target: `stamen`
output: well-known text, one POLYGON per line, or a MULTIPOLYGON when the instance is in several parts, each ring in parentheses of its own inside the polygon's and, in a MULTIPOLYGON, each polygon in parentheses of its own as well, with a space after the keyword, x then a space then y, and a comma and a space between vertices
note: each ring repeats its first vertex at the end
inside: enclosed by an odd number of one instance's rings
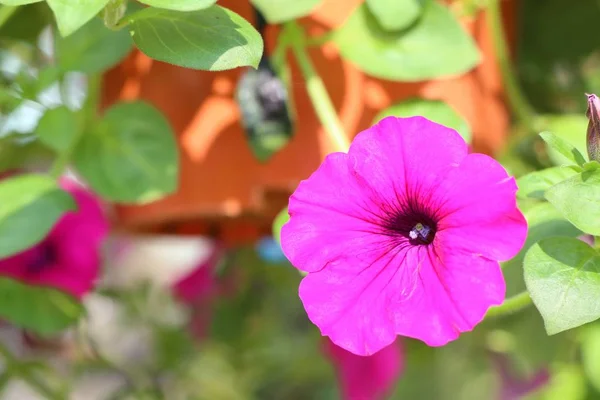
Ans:
POLYGON ((423 244, 430 244, 433 239, 432 235, 433 231, 430 227, 419 222, 410 230, 409 235, 410 239, 411 239, 423 244))

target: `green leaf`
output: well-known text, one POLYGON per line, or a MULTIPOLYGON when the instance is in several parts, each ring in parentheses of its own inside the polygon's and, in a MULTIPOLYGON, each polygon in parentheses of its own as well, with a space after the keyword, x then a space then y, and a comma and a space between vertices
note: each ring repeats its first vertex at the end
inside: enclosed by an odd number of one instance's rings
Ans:
POLYGON ((532 172, 517 179, 518 190, 517 195, 520 198, 533 198, 543 200, 545 200, 545 193, 547 189, 577 174, 577 170, 568 166, 564 167, 558 166, 532 172))
POLYGON ((17 6, 35 3, 42 1, 43 0, 0 0, 0 4, 10 6, 17 6))
MULTIPOLYGON (((539 118, 536 122, 541 128, 541 130, 553 133, 556 136, 563 140, 576 149, 583 155, 587 154, 586 139, 588 120, 583 113, 572 115, 545 115, 539 118)), ((561 153, 551 148, 548 148, 548 156, 553 163, 559 165, 565 161, 561 153)))
POLYGON ((378 78, 403 81, 417 81, 446 76, 458 75, 467 72, 480 62, 480 54, 473 40, 463 29, 447 7, 435 1, 430 1, 424 8, 422 16, 416 24, 408 30, 396 33, 390 33, 381 28, 375 18, 369 11, 365 3, 359 6, 341 28, 332 36, 338 46, 343 57, 357 65, 362 71, 378 78))
POLYGON ((216 0, 140 0, 141 3, 148 5, 152 7, 160 8, 179 11, 193 11, 202 9, 207 8, 211 6, 216 3, 216 0))
POLYGON ((425 0, 366 0, 366 4, 373 15, 377 20, 383 29, 390 31, 395 31, 405 29, 415 22, 422 12, 424 6, 425 0))
POLYGON ((173 192, 177 188, 178 172, 178 154, 173 132, 164 116, 152 106, 143 102, 117 104, 109 109, 102 120, 89 132, 81 137, 74 155, 74 164, 79 172, 99 195, 112 201, 134 203, 144 203, 156 200, 173 192))
POLYGON ((78 123, 76 115, 69 109, 65 106, 61 106, 57 108, 47 110, 40 120, 36 129, 36 132, 41 142, 49 148, 59 153, 66 151, 69 148, 78 132, 78 123))
POLYGON ((52 10, 55 16, 59 32, 64 37, 70 35, 89 21, 105 7, 110 0, 46 0, 52 10))
POLYGON ((114 31, 106 28, 100 19, 94 19, 73 34, 65 38, 57 38, 56 45, 58 64, 63 71, 78 71, 89 74, 99 73, 115 65, 119 62, 129 53, 133 46, 133 41, 126 30, 114 31))
POLYGON ((472 137, 471 129, 467 121, 448 105, 445 102, 437 100, 429 100, 413 98, 391 106, 384 110, 376 117, 374 122, 378 122, 385 117, 390 116, 404 117, 417 116, 422 116, 435 122, 456 130, 463 138, 469 144, 472 137))
POLYGON ((283 226, 289 221, 288 207, 286 207, 280 211, 275 218, 272 226, 272 230, 273 236, 277 243, 281 244, 281 230, 283 226))
POLYGON ((51 288, 26 285, 11 279, 0 278, 0 316, 8 320, 17 326, 32 331, 41 335, 47 335, 59 332, 63 330, 76 322, 84 312, 83 306, 70 295, 51 288))
POLYGON ((0 27, 0 37, 7 39, 23 40, 32 44, 36 43, 39 36, 43 29, 49 25, 53 20, 51 13, 47 13, 47 5, 41 2, 37 2, 19 7, 12 15, 9 19, 4 22, 0 27))
POLYGON ((311 13, 323 0, 296 0, 292 1, 286 0, 250 0, 254 5, 264 16, 267 21, 272 24, 276 24, 295 19, 305 16, 311 13))
POLYGON ((581 351, 582 361, 583 367, 588 379, 597 391, 600 391, 600 324, 597 323, 591 324, 582 332, 581 351))
POLYGON ((551 335, 582 325, 600 318, 600 255, 591 247, 577 239, 561 237, 552 237, 540 241, 529 250, 524 261, 524 269, 525 281, 533 301, 543 317, 547 333, 551 335))
POLYGON ((580 151, 568 142, 552 133, 548 132, 543 132, 539 134, 541 138, 545 141, 548 147, 554 150, 562 156, 564 160, 569 162, 573 162, 581 166, 587 162, 585 158, 580 151))
POLYGON ((600 169, 593 169, 595 170, 585 171, 549 188, 546 192, 545 196, 571 223, 584 232, 594 235, 600 235, 600 193, 600 169))
POLYGON ((47 176, 28 174, 5 179, 0 182, 0 259, 20 252, 36 244, 46 237, 48 233, 57 221, 65 212, 76 208, 74 200, 57 186, 56 182, 47 176))
POLYGON ((243 66, 257 67, 263 53, 263 42, 260 35, 249 22, 230 10, 215 5, 202 10, 191 12, 183 12, 152 8, 148 8, 127 17, 134 42, 142 52, 154 59, 189 68, 214 71, 225 70, 243 66))

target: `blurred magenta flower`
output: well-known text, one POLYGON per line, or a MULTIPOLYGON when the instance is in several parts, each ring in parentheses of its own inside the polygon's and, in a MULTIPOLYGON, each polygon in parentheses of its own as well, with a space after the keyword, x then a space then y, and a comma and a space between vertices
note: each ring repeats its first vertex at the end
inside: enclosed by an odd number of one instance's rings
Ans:
POLYGON ((497 161, 483 154, 468 154, 466 144, 457 132, 421 117, 402 118, 388 117, 356 136, 348 153, 330 153, 316 172, 300 184, 289 200, 290 221, 282 228, 282 245, 284 253, 295 267, 309 273, 300 284, 299 295, 312 322, 337 345, 358 355, 372 355, 392 343, 398 335, 417 338, 432 346, 444 345, 480 322, 490 306, 502 304, 505 294, 505 283, 498 262, 512 258, 522 246, 526 237, 527 223, 516 205, 516 182, 497 161))
POLYGON ((207 334, 213 311, 213 302, 220 295, 223 290, 216 276, 216 269, 225 252, 225 248, 221 243, 216 243, 212 249, 210 256, 203 260, 193 269, 174 284, 172 289, 175 297, 183 303, 189 306, 192 311, 190 326, 189 328, 196 339, 203 339, 207 334))
POLYGON ((9 277, 34 286, 52 287, 70 294, 79 299, 92 289, 98 276, 101 262, 100 247, 109 230, 109 222, 98 198, 86 189, 74 181, 63 178, 60 182, 61 187, 72 195, 78 206, 78 210, 66 213, 58 222, 44 240, 35 246, 11 257, 0 260, 0 275, 9 277))
POLYGON ((325 344, 325 351, 336 368, 343 400, 374 400, 383 399, 393 386, 401 374, 404 367, 403 353, 399 340, 370 356, 359 356, 347 351, 327 340, 325 344))

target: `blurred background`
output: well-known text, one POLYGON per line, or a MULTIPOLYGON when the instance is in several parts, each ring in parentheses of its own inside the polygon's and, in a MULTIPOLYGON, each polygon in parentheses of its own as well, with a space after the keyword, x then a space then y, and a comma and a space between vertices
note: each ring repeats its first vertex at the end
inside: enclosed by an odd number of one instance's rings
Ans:
MULTIPOLYGON (((92 289, 79 299, 85 312, 61 332, 38 333, 0 306, 3 374, 0 378, 3 399, 175 399, 225 400, 520 399, 571 400, 600 398, 600 324, 548 337, 538 312, 532 307, 510 316, 487 321, 444 348, 432 348, 405 337, 373 357, 357 357, 333 346, 309 321, 296 292, 302 275, 288 263, 277 241, 290 194, 339 145, 323 121, 313 87, 322 84, 348 140, 386 115, 422 115, 456 129, 475 150, 495 156, 516 176, 557 163, 555 155, 547 153, 536 133, 548 129, 585 151, 586 93, 600 92, 600 36, 596 34, 600 3, 596 0, 502 0, 408 1, 316 0, 292 22, 279 22, 266 0, 220 0, 216 3, 241 15, 259 31, 266 46, 258 69, 238 68, 220 72, 194 70, 153 59, 134 47, 127 31, 110 31, 96 18, 68 38, 58 38, 48 3, 23 4, 6 18, 1 10, 12 3, 0 7, 0 171, 47 170, 55 153, 40 128, 46 111, 64 106, 74 111, 85 107, 94 92, 98 97, 92 108, 103 114, 118 102, 147 101, 160 111, 172 130, 178 151, 178 167, 171 169, 177 188, 161 197, 145 191, 149 201, 127 201, 97 189, 103 185, 85 162, 98 148, 92 144, 79 150, 65 177, 89 185, 101 200, 110 230, 101 246, 101 270, 92 289), (288 47, 292 23, 303 32, 309 65, 288 47), (386 12, 406 19, 386 18, 386 12)), ((524 251, 503 266, 510 296, 524 290, 521 265, 524 251)), ((11 308, 24 301, 18 315, 40 315, 39 320, 58 318, 30 298, 5 296, 11 308)), ((132 189, 145 183, 106 155, 107 176, 122 173, 132 189)), ((158 176, 166 170, 158 152, 145 165, 158 176)), ((129 138, 120 145, 125 158, 138 156, 126 146, 146 146, 129 138)), ((543 216, 556 230, 565 228, 558 216, 543 216)), ((529 245, 548 233, 530 232, 529 245)), ((279 10, 293 7, 294 1, 279 0, 279 10)), ((128 1, 128 14, 142 7, 138 2, 128 1)), ((68 129, 57 123, 51 132, 68 129)), ((75 237, 69 246, 81 246, 75 237)))

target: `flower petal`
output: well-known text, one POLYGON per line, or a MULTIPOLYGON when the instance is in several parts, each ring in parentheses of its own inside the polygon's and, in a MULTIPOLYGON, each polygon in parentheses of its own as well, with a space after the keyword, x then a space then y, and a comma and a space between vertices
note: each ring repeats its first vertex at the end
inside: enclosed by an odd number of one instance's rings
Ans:
POLYGON ((320 270, 328 263, 350 254, 358 255, 364 248, 381 240, 380 236, 372 234, 378 227, 376 223, 378 216, 372 211, 374 206, 365 196, 365 188, 361 187, 348 167, 347 155, 343 153, 329 154, 320 167, 306 180, 301 182, 289 201, 290 221, 283 226, 281 234, 282 240, 282 248, 286 256, 295 267, 301 270, 311 272, 320 270))
POLYGON ((371 356, 358 356, 343 349, 328 340, 325 343, 325 350, 336 367, 341 387, 342 398, 346 400, 370 400, 382 398, 393 386, 403 369, 404 363, 401 342, 397 341, 371 356))
POLYGON ((465 253, 460 250, 446 249, 435 251, 433 246, 417 246, 375 259, 368 265, 357 265, 350 259, 332 263, 319 272, 311 273, 302 280, 299 292, 308 316, 315 325, 337 345, 357 355, 371 355, 393 342, 397 335, 412 337, 423 341, 431 346, 441 346, 457 338, 461 332, 469 331, 481 321, 490 306, 502 304, 505 292, 505 283, 498 263, 479 256, 465 253))
POLYGON ((452 169, 447 175, 437 191, 445 198, 441 213, 446 216, 441 220, 436 238, 444 242, 446 246, 453 247, 457 246, 482 255, 493 260, 505 261, 515 256, 524 244, 527 234, 527 222, 515 203, 517 187, 514 178, 509 177, 505 169, 496 161, 490 157, 482 154, 471 154, 457 167, 452 169))
POLYGON ((362 184, 371 186, 379 195, 379 203, 389 202, 417 191, 430 190, 434 187, 450 166, 460 163, 468 155, 468 148, 465 142, 456 131, 422 117, 411 117, 407 118, 387 117, 372 127, 358 134, 353 141, 349 151, 349 157, 353 168, 362 179, 362 184))

